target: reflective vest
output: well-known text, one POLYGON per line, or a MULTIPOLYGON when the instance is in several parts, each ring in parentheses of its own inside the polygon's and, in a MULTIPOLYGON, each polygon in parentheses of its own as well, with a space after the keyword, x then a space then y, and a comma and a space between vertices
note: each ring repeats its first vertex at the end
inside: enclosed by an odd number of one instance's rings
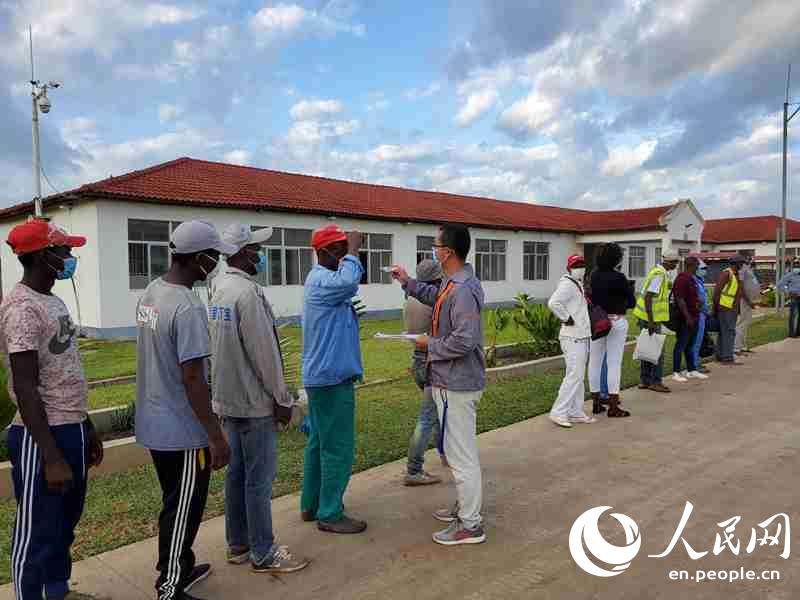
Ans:
POLYGON ((730 275, 729 280, 725 287, 721 293, 719 302, 720 306, 729 309, 733 309, 734 307, 739 285, 737 276, 732 269, 727 269, 730 275))
POLYGON ((670 287, 667 273, 663 266, 657 264, 648 274, 642 286, 641 291, 637 297, 637 303, 633 313, 639 319, 645 321, 649 319, 646 308, 645 299, 646 294, 651 282, 654 277, 658 276, 662 277, 662 280, 659 292, 652 300, 652 311, 654 322, 661 323, 669 321, 669 291, 670 287))

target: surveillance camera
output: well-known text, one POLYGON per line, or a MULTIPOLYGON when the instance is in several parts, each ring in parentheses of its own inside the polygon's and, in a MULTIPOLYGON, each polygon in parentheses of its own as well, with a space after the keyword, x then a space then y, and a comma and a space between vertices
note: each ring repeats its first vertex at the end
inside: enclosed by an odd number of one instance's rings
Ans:
POLYGON ((51 108, 51 104, 47 96, 42 96, 39 100, 38 104, 41 112, 45 114, 49 113, 51 108))

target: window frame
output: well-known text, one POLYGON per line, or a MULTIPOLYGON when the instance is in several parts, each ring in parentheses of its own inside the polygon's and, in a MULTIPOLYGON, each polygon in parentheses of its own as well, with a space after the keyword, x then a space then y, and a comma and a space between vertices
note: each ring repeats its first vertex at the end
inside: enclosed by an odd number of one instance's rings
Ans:
POLYGON ((523 269, 522 273, 523 281, 546 281, 549 279, 550 265, 550 242, 545 242, 533 240, 525 240, 523 243, 523 269), (543 277, 539 267, 539 258, 545 257, 543 272, 544 271, 543 277), (538 252, 541 246, 544 246, 546 252, 538 252), (527 247, 533 247, 533 252, 526 252, 527 247))
POLYGON ((389 285, 393 284, 391 274, 378 270, 380 281, 373 281, 372 266, 372 262, 375 256, 379 256, 380 263, 379 268, 392 265, 394 249, 394 234, 370 232, 362 234, 362 244, 359 254, 359 260, 361 263, 364 271, 361 281, 361 285, 389 285), (388 244, 389 248, 372 248, 372 242, 373 236, 384 236, 388 237, 388 244), (388 255, 388 260, 383 259, 388 255))
POLYGON ((145 290, 149 284, 167 272, 153 276, 151 247, 157 247, 166 248, 167 254, 167 271, 169 270, 172 260, 172 253, 169 247, 170 243, 169 238, 174 229, 181 223, 169 220, 151 219, 127 218, 128 267, 128 290, 145 290), (165 224, 167 228, 167 240, 157 240, 153 241, 147 240, 131 239, 131 223, 137 223, 165 224), (133 275, 131 272, 132 260, 131 246, 133 245, 143 247, 145 251, 145 255, 144 259, 146 264, 147 273, 133 275), (135 277, 141 279, 146 277, 147 281, 143 286, 134 286, 131 280, 135 277))
MULTIPOLYGON (((263 272, 258 274, 256 280, 262 287, 296 287, 304 285, 306 278, 315 265, 315 254, 311 243, 312 229, 293 227, 273 227, 273 237, 279 233, 279 239, 277 243, 268 241, 261 244, 261 251, 266 253, 267 261, 267 266, 263 272), (286 231, 301 232, 308 232, 308 246, 296 244, 286 244, 286 231), (297 268, 297 281, 289 284, 289 263, 288 256, 290 252, 295 252, 297 256, 296 264, 297 268), (273 278, 273 254, 277 252, 277 259, 280 265, 280 281, 276 283, 273 278), (302 258, 305 255, 309 257, 308 270, 304 272, 302 258)), ((250 226, 253 230, 263 228, 263 226, 250 226)))
POLYGON ((483 282, 503 282, 507 281, 507 257, 509 244, 508 240, 484 238, 476 239, 475 248, 475 269, 478 279, 483 282), (489 278, 484 278, 485 261, 488 257, 489 263, 489 278), (489 250, 479 250, 480 243, 488 243, 489 250), (495 244, 503 243, 503 250, 499 251, 495 250, 495 244), (500 272, 502 266, 502 277, 500 272))
POLYGON ((435 236, 416 235, 416 242, 417 245, 416 256, 417 265, 424 260, 433 260, 434 252, 433 244, 435 243, 435 236), (430 249, 426 249, 427 240, 430 240, 430 249))
POLYGON ((647 273, 647 255, 646 246, 632 245, 627 248, 628 260, 628 277, 632 279, 640 279, 646 277, 647 273), (641 261, 641 271, 634 270, 634 260, 637 260, 637 266, 639 266, 638 261, 641 261), (640 250, 642 254, 635 254, 639 252, 640 250))

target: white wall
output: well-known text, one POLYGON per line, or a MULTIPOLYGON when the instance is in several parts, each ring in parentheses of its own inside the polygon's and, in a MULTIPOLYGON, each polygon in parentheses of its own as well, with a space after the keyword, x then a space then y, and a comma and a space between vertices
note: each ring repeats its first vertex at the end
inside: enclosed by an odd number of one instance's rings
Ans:
POLYGON ((703 223, 687 203, 678 203, 670 214, 666 224, 667 233, 666 231, 664 250, 668 250, 677 251, 682 248, 688 249, 692 251, 699 251, 701 242, 703 227, 703 223))
MULTIPOLYGON (((143 219, 173 221, 196 219, 208 220, 221 229, 229 224, 240 222, 250 225, 314 229, 330 222, 318 216, 261 212, 235 209, 208 209, 153 204, 98 201, 98 207, 101 253, 99 264, 99 279, 102 283, 102 300, 99 304, 100 313, 95 326, 107 329, 133 326, 135 306, 143 290, 129 290, 127 219, 143 219)), ((487 302, 511 301, 518 292, 525 292, 536 298, 546 298, 552 293, 569 255, 575 251, 574 236, 568 234, 498 231, 473 228, 471 232, 474 245, 469 260, 474 261, 474 247, 476 238, 501 239, 507 241, 507 282, 484 282, 487 302), (522 250, 524 241, 546 241, 550 243, 550 277, 548 281, 522 282, 522 250)), ((433 225, 409 224, 337 218, 335 222, 345 230, 356 229, 363 232, 393 234, 393 262, 404 265, 412 272, 416 262, 416 237, 420 235, 435 236, 438 228, 433 225)), ((404 297, 398 285, 374 284, 362 286, 359 293, 370 311, 399 309, 404 297)), ((270 286, 266 290, 277 315, 283 317, 298 315, 302 309, 303 286, 270 286)))
MULTIPOLYGON (((65 229, 69 232, 87 237, 87 244, 82 248, 73 249, 73 255, 79 259, 75 279, 80 304, 82 325, 89 327, 99 327, 100 302, 101 296, 99 287, 100 281, 98 266, 98 257, 102 249, 98 232, 97 206, 88 202, 71 209, 65 208, 48 211, 47 215, 53 223, 65 229)), ((0 223, 0 264, 2 268, 2 283, 3 295, 7 294, 22 277, 23 273, 21 265, 9 246, 5 242, 11 229, 15 226, 24 222, 27 218, 21 218, 16 220, 0 223)), ((78 322, 78 315, 72 283, 68 281, 57 281, 53 291, 65 302, 74 320, 78 322)))

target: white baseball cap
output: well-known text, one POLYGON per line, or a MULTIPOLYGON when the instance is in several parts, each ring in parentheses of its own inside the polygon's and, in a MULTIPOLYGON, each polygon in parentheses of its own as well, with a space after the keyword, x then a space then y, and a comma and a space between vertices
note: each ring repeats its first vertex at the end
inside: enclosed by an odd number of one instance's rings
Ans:
POLYGON ((224 242, 214 226, 204 221, 187 221, 178 226, 172 233, 171 240, 173 253, 180 254, 192 254, 206 250, 216 250, 222 254, 231 255, 239 250, 234 245, 224 242))
POLYGON ((662 262, 665 261, 676 261, 680 260, 680 257, 678 253, 673 251, 666 251, 662 253, 662 262))
POLYGON ((248 226, 241 224, 233 224, 226 227, 222 233, 222 241, 237 248, 233 253, 225 253, 230 255, 235 254, 246 246, 253 244, 262 244, 271 238, 273 233, 273 228, 271 227, 253 230, 248 226))

